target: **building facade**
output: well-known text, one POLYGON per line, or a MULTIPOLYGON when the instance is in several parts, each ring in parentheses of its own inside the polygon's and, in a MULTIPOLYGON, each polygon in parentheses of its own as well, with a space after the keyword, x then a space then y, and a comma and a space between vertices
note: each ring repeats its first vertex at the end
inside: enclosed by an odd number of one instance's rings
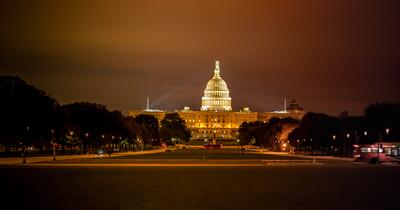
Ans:
MULTIPOLYGON (((185 120, 187 127, 191 130, 193 139, 212 139, 214 138, 222 140, 234 140, 238 138, 238 129, 243 122, 248 122, 261 121, 266 122, 273 117, 282 118, 289 118, 301 119, 305 112, 297 103, 297 102, 294 98, 286 110, 274 112, 253 112, 247 107, 246 107, 239 111, 232 111, 230 93, 227 85, 220 75, 220 70, 219 61, 216 61, 213 77, 208 82, 204 91, 204 95, 202 98, 202 105, 200 111, 192 110, 188 107, 184 107, 184 109, 176 112, 185 120)), ((157 110, 151 110, 148 108, 145 110, 129 110, 128 113, 129 116, 135 117, 141 114, 147 114, 155 116, 160 121, 164 118, 165 114, 173 112, 157 110)))

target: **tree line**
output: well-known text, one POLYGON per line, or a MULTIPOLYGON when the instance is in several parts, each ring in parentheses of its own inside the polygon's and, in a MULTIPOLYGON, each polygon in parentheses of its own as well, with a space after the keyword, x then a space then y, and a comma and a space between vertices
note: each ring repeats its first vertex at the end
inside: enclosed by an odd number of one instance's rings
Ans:
POLYGON ((274 150, 279 150, 278 146, 285 138, 290 131, 297 127, 300 122, 296 119, 292 118, 278 118, 274 117, 267 122, 258 121, 250 122, 243 122, 238 130, 239 134, 239 141, 241 145, 246 145, 251 144, 260 146, 274 150))
POLYGON ((365 110, 363 116, 350 116, 342 115, 338 117, 334 117, 319 113, 307 113, 303 118, 298 128, 294 129, 289 136, 290 142, 300 150, 313 154, 315 153, 330 154, 341 156, 346 156, 351 155, 354 144, 371 144, 377 142, 400 142, 400 136, 399 130, 400 126, 400 103, 375 103, 368 106, 365 110))
POLYGON ((0 144, 4 152, 19 151, 26 148, 35 148, 39 154, 49 153, 54 145, 65 154, 69 152, 75 152, 84 153, 101 148, 113 150, 128 150, 141 149, 153 146, 160 146, 162 140, 168 143, 175 139, 186 141, 190 138, 190 133, 184 122, 177 113, 167 114, 161 122, 161 129, 158 121, 154 116, 142 114, 136 117, 125 116, 119 111, 111 111, 104 105, 86 102, 78 102, 67 104, 61 104, 47 93, 27 83, 17 76, 0 76, 0 95, 1 99, 0 108, 0 144))
POLYGON ((305 114, 302 120, 272 118, 269 122, 264 123, 259 121, 248 123, 244 123, 240 126, 239 133, 239 137, 241 144, 253 144, 277 150, 282 150, 282 145, 287 146, 288 150, 291 147, 298 151, 310 154, 325 154, 343 156, 348 156, 352 154, 353 144, 371 144, 379 141, 392 142, 400 142, 400 103, 375 103, 368 106, 365 110, 363 116, 347 116, 346 112, 337 117, 319 113, 310 112, 305 114))

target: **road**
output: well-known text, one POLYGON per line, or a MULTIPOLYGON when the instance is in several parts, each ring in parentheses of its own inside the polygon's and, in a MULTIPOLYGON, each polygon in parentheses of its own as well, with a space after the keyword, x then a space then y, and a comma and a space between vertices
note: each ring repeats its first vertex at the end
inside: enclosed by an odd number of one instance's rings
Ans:
MULTIPOLYGON (((197 167, 193 166, 183 167, 101 167, 97 165, 77 167, 62 163, 62 165, 39 164, 21 165, 6 165, 0 166, 1 188, 3 193, 1 205, 8 207, 3 209, 138 209, 144 210, 149 209, 220 209, 301 209, 393 209, 398 208, 398 197, 400 186, 398 179, 400 172, 400 166, 382 166, 339 164, 325 164, 321 166, 237 167, 197 167)), ((144 158, 136 156, 118 157, 110 160, 109 164, 135 160, 139 159, 143 161, 150 160, 156 161, 177 160, 195 159, 200 151, 180 151, 182 152, 163 153, 148 155, 144 158)), ((241 157, 236 159, 231 156, 237 153, 221 151, 207 157, 219 157, 213 160, 232 160, 241 161, 241 157)))

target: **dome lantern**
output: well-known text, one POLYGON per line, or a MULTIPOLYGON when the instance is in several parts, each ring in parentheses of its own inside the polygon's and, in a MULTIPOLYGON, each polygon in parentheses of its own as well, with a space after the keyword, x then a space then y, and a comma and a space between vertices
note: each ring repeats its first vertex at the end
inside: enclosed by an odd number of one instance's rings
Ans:
POLYGON ((219 61, 215 61, 215 62, 214 77, 212 78, 222 78, 220 76, 220 72, 219 61))

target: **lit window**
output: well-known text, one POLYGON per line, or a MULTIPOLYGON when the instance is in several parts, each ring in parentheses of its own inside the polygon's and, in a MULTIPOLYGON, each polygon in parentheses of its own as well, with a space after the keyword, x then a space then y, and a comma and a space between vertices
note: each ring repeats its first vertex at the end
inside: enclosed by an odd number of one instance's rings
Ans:
POLYGON ((362 154, 363 153, 371 153, 372 149, 371 151, 371 148, 367 148, 363 147, 365 148, 360 148, 362 154))

